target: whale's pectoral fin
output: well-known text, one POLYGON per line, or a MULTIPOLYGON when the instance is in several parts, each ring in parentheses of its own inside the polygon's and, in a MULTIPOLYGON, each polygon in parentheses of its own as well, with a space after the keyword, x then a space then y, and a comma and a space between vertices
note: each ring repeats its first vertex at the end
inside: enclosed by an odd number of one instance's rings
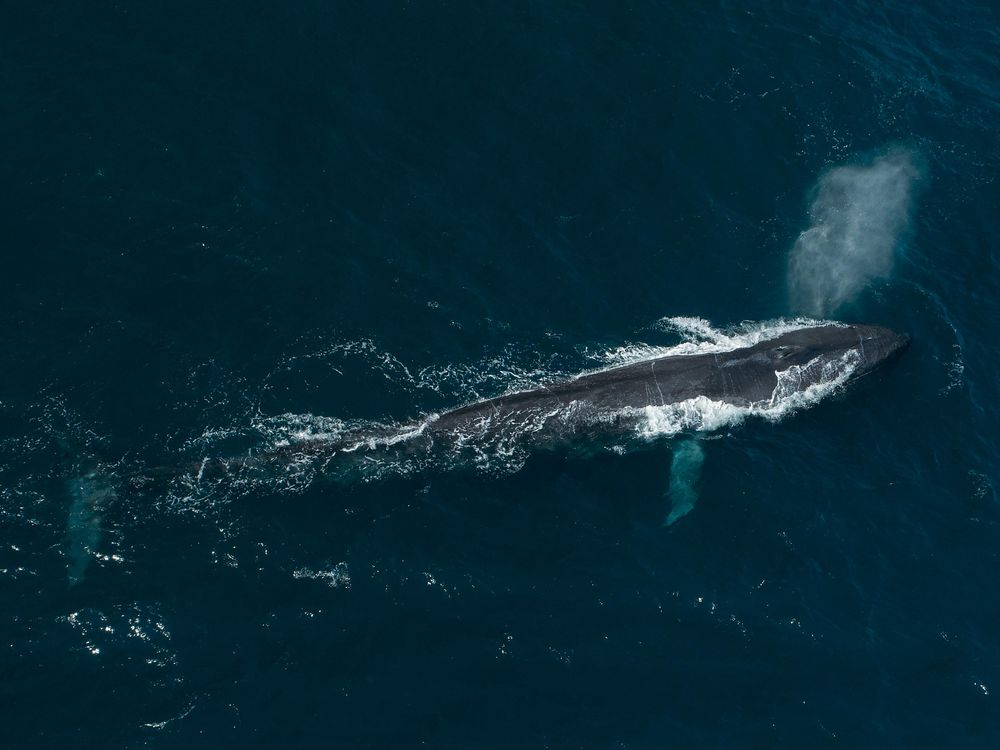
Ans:
POLYGON ((671 525, 687 514, 693 509, 698 497, 696 486, 700 477, 704 459, 704 450, 698 438, 688 438, 679 443, 673 453, 668 494, 671 504, 670 511, 665 521, 665 525, 671 525))
POLYGON ((97 552, 102 533, 102 514, 107 505, 115 499, 116 495, 113 487, 96 468, 82 475, 68 481, 71 498, 67 519, 66 554, 68 562, 68 582, 71 587, 81 582, 92 559, 97 552))

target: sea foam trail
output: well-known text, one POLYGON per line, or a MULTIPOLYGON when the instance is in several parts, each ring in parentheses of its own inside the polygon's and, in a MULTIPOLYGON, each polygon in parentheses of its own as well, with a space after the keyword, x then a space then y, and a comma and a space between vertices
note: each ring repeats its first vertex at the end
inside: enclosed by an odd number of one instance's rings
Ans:
POLYGON ((800 235, 790 253, 788 284, 792 309, 812 315, 829 315, 855 296, 871 280, 888 277, 891 273, 897 245, 909 222, 914 182, 920 177, 911 152, 894 150, 866 165, 836 167, 820 178, 810 212, 811 226, 800 235))

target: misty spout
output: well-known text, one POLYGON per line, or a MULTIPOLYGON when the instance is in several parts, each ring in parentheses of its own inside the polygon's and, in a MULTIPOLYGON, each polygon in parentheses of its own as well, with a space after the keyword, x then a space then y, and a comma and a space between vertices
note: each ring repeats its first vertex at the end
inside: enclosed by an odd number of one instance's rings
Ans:
POLYGON ((849 166, 832 169, 821 178, 810 211, 811 226, 800 235, 790 253, 788 283, 792 310, 813 315, 829 315, 857 296, 867 284, 874 280, 887 278, 891 274, 898 245, 909 224, 914 183, 919 178, 919 172, 909 151, 893 151, 865 166, 849 166))

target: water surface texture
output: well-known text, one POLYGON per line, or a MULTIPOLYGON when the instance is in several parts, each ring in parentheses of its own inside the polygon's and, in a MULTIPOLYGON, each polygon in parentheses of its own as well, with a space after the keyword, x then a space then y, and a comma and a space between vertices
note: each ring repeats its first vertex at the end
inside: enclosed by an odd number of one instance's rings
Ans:
POLYGON ((0 170, 3 264, 0 280, 0 746, 7 748, 317 748, 997 747, 1000 742, 1000 348, 1000 15, 992 3, 660 3, 224 2, 25 3, 7 8, 0 31, 0 170), (459 404, 681 347, 726 346, 801 317, 880 324, 911 334, 914 343, 893 365, 806 408, 775 414, 651 414, 631 442, 526 452, 501 443, 463 454, 357 460, 347 472, 313 461, 278 462, 237 478, 198 477, 203 458, 242 455, 434 413, 459 404), (129 482, 172 465, 184 470, 162 482, 129 482))

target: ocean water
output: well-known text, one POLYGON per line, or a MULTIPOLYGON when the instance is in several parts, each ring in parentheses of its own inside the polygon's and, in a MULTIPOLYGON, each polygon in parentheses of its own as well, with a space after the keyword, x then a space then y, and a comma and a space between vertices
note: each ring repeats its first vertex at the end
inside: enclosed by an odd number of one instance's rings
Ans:
POLYGON ((349 748, 995 747, 1000 743, 1000 352, 995 341, 1000 315, 1000 14, 992 3, 949 3, 252 3, 31 3, 8 7, 0 33, 0 216, 2 220, 0 431, 0 748, 344 747, 349 748), (627 450, 481 451, 471 462, 361 463, 362 471, 332 479, 319 463, 281 464, 246 480, 129 487, 130 475, 332 435, 352 426, 397 422, 589 369, 769 329, 796 316, 884 324, 912 335, 910 350, 876 376, 781 417, 657 421, 627 450))

